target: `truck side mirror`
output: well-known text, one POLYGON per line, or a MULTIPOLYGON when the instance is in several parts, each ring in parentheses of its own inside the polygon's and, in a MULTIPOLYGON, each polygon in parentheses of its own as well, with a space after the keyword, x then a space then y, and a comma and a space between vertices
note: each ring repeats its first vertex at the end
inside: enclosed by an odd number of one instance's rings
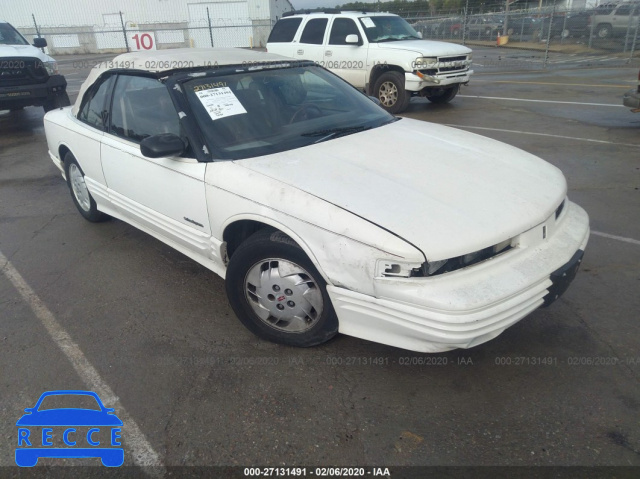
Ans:
POLYGON ((345 40, 346 44, 352 44, 361 45, 362 43, 360 40, 359 36, 355 34, 351 34, 347 35, 345 40))
POLYGON ((47 46, 47 42, 45 38, 39 37, 35 38, 34 37, 33 45, 34 47, 39 48, 44 48, 47 46))

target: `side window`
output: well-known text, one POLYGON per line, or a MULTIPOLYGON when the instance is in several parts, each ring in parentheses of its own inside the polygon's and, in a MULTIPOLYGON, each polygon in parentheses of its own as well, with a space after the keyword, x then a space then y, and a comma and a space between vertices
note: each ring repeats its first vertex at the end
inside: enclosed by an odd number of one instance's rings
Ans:
POLYGON ((629 5, 622 5, 624 6, 620 6, 615 13, 615 15, 622 15, 627 16, 629 15, 631 10, 631 6, 629 5))
POLYGON ((164 133, 173 133, 180 136, 179 118, 165 85, 155 78, 131 75, 119 75, 115 86, 111 110, 111 118, 110 133, 130 140, 138 143, 148 136, 164 133))
POLYGON ((104 120, 107 109, 106 100, 114 78, 113 76, 109 76, 98 83, 85 94, 81 108, 78 115, 78 119, 100 130, 104 130, 104 120))
POLYGON ((327 18, 311 19, 305 26, 299 43, 316 44, 321 45, 323 42, 324 35, 328 21, 327 18))
POLYGON ((329 44, 334 45, 348 45, 345 38, 349 35, 354 34, 360 38, 360 33, 355 23, 352 19, 344 18, 338 18, 333 21, 330 35, 329 44))
POLYGON ((267 43, 288 43, 292 42, 299 26, 302 21, 302 18, 292 18, 290 19, 284 19, 277 22, 269 36, 267 43))

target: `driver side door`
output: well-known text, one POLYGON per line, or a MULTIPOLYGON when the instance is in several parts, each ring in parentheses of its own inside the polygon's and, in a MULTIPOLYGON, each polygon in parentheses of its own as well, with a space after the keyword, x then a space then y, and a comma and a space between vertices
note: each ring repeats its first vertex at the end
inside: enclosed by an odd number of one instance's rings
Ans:
POLYGON ((114 87, 109 116, 109 127, 101 142, 101 159, 110 202, 116 215, 152 234, 163 237, 165 241, 185 253, 185 248, 198 256, 208 257, 210 232, 204 181, 206 165, 187 155, 165 158, 147 158, 140 153, 140 142, 147 137, 162 133, 174 133, 184 138, 177 113, 165 85, 152 76, 129 74, 119 74, 114 87))

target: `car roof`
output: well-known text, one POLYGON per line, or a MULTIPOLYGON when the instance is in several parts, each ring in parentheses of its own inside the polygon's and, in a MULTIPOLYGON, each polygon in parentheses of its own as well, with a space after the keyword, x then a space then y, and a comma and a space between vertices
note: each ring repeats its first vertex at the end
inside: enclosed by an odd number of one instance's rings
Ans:
POLYGON ((267 62, 291 61, 291 58, 275 54, 239 48, 183 48, 174 49, 134 52, 121 54, 112 59, 101 62, 92 69, 80 89, 77 100, 72 110, 73 115, 77 116, 80 104, 85 93, 96 81, 101 75, 111 70, 127 70, 146 71, 152 73, 159 73, 188 68, 206 68, 267 62))

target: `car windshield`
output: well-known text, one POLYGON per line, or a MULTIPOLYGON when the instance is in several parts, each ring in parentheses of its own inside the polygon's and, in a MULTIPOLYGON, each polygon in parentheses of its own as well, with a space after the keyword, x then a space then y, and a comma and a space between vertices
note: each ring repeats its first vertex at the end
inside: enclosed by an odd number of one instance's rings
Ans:
POLYGON ((93 396, 84 394, 57 394, 44 397, 37 411, 42 411, 56 409, 70 409, 68 408, 95 410, 100 411, 101 409, 95 398, 93 396))
POLYGON ((28 45, 28 42, 10 25, 6 23, 0 23, 0 45, 28 45))
POLYGON ((369 42, 373 43, 395 41, 413 39, 420 39, 418 33, 402 18, 395 16, 372 16, 368 17, 359 17, 369 42))
POLYGON ((370 99, 336 76, 317 66, 295 66, 280 68, 258 68, 233 74, 213 74, 186 81, 183 86, 189 103, 214 158, 221 159, 240 159, 276 153, 293 149, 378 127, 396 120, 370 99))

